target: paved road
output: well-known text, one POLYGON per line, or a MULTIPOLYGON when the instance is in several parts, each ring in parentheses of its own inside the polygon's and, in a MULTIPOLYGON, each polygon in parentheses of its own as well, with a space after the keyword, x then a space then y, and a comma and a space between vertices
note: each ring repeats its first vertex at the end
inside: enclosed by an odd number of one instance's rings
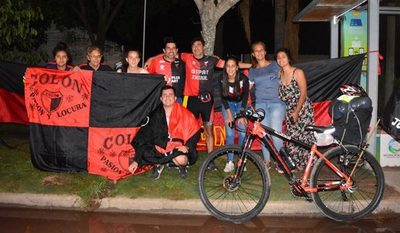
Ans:
MULTIPOLYGON (((100 204, 99 211, 124 212, 156 213, 163 214, 182 214, 209 215, 209 214, 199 199, 193 200, 186 200, 178 201, 162 199, 146 199, 142 198, 132 199, 121 197, 115 197, 111 198, 104 198, 100 204)), ((4 205, 25 206, 59 209, 69 209, 76 210, 80 209, 80 200, 78 196, 68 195, 51 195, 20 193, 0 193, 0 206, 4 205)), ((389 212, 396 213, 400 213, 400 167, 394 168, 384 168, 385 178, 387 186, 383 199, 374 213, 384 213, 389 212)), ((269 201, 260 215, 300 215, 305 214, 318 216, 322 216, 320 212, 313 203, 309 203, 297 198, 290 201, 269 201)))
POLYGON ((350 223, 338 223, 326 218, 292 217, 286 217, 266 216, 258 217, 245 224, 234 224, 220 221, 210 216, 198 215, 168 215, 129 213, 75 212, 77 211, 46 210, 19 208, 14 208, 0 207, 0 218, 1 232, 14 233, 83 233, 110 233, 161 232, 188 233, 237 232, 262 233, 315 232, 340 233, 369 232, 400 232, 400 214, 395 214, 375 215, 359 221, 350 223))

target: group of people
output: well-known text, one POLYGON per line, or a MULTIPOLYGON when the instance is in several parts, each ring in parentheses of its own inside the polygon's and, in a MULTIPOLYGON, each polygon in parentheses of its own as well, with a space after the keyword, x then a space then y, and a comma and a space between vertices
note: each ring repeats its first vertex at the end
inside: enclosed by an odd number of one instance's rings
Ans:
MULTIPOLYGON (((161 89, 160 98, 162 105, 149 115, 149 122, 140 129, 131 144, 135 149, 135 156, 129 166, 129 171, 134 173, 138 167, 153 164, 153 178, 158 179, 165 165, 177 168, 182 179, 187 177, 187 167, 196 162, 197 156, 196 145, 200 137, 200 126, 197 119, 201 117, 206 141, 207 153, 213 151, 214 140, 213 133, 214 103, 214 73, 215 67, 222 68, 222 74, 218 76, 217 83, 219 84, 226 135, 226 144, 234 144, 235 128, 238 129, 239 143, 244 141, 247 125, 245 118, 237 119, 237 127, 234 126, 235 115, 245 111, 250 102, 249 95, 251 89, 255 88, 255 107, 264 109, 266 116, 261 123, 282 132, 282 124, 285 118, 287 134, 292 137, 311 144, 315 141, 313 134, 304 130, 305 126, 314 122, 311 103, 307 96, 307 85, 305 76, 302 70, 292 66, 290 54, 287 49, 280 49, 276 52, 275 61, 268 60, 266 45, 260 41, 252 44, 251 49, 252 64, 243 63, 234 57, 230 57, 225 60, 204 53, 205 41, 199 37, 193 39, 191 43, 192 53, 178 53, 177 43, 171 38, 164 41, 163 53, 148 59, 144 68, 139 67, 140 57, 139 51, 133 50, 127 51, 125 58, 126 63, 121 70, 128 73, 147 73, 164 75, 166 85, 161 89), (248 77, 239 69, 249 69, 248 77)), ((77 70, 82 69, 89 70, 112 71, 110 67, 101 63, 103 54, 101 49, 95 46, 89 47, 86 55, 87 63, 79 66, 70 66, 71 57, 65 44, 61 43, 53 50, 54 62, 47 64, 47 68, 63 70, 77 70)), ((296 163, 297 169, 301 170, 305 168, 308 152, 288 142, 285 147, 296 163)), ((224 172, 232 172, 235 168, 233 155, 228 154, 224 172)), ((266 169, 271 168, 269 151, 262 145, 262 152, 266 169)), ((278 151, 283 147, 282 140, 273 137, 273 142, 278 151)), ((207 169, 214 171, 221 169, 212 162, 207 169)))

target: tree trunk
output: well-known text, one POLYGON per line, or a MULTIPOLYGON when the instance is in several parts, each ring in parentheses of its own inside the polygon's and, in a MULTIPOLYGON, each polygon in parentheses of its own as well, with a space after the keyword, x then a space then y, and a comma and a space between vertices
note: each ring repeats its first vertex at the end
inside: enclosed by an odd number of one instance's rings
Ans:
POLYGON ((216 23, 212 21, 208 21, 206 22, 202 22, 202 36, 206 44, 205 47, 205 54, 209 55, 213 54, 215 42, 216 32, 216 23))
POLYGON ((283 46, 285 31, 285 27, 282 25, 285 25, 285 19, 286 1, 284 0, 276 0, 275 3, 275 16, 274 35, 274 49, 275 51, 283 46))
POLYGON ((215 42, 216 30, 216 26, 219 20, 226 11, 236 4, 240 0, 220 0, 216 1, 212 0, 194 0, 195 3, 199 11, 201 21, 202 29, 201 33, 206 43, 205 46, 205 54, 209 55, 213 54, 215 42))
POLYGON ((83 23, 84 27, 88 30, 89 37, 92 44, 98 46, 103 49, 105 44, 106 34, 113 20, 118 12, 122 6, 125 0, 119 0, 117 4, 113 8, 111 5, 111 0, 96 0, 97 18, 97 29, 96 33, 97 35, 96 37, 92 27, 89 22, 89 17, 86 10, 85 1, 78 1, 79 5, 79 9, 73 6, 74 11, 76 12, 83 23))
POLYGON ((292 22, 294 17, 298 12, 298 0, 288 0, 287 10, 287 14, 285 35, 284 46, 290 50, 292 57, 292 62, 295 63, 298 61, 299 45, 299 25, 292 22))
POLYGON ((250 0, 242 0, 240 3, 240 9, 241 17, 243 24, 244 29, 246 38, 250 46, 251 40, 251 36, 250 17, 250 0))

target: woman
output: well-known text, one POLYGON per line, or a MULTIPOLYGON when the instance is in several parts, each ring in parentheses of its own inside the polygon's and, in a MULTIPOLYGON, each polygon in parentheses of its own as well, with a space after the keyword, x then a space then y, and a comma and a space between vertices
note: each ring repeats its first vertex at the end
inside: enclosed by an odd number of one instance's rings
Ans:
POLYGON ((147 70, 138 66, 138 65, 140 61, 140 55, 139 51, 135 50, 129 50, 125 59, 127 63, 127 65, 124 71, 127 73, 140 73, 144 74, 145 72, 147 75, 148 71, 147 70))
MULTIPOLYGON (((270 127, 278 131, 282 131, 282 124, 285 112, 286 106, 279 98, 279 79, 278 77, 280 68, 275 61, 270 61, 266 59, 267 54, 266 45, 262 42, 256 42, 251 45, 252 51, 251 55, 252 57, 252 67, 249 71, 249 78, 251 87, 255 85, 256 108, 262 108, 265 112, 265 117, 262 122, 262 124, 270 127)), ((263 144, 262 151, 266 168, 270 169, 270 156, 269 152, 263 144)), ((282 140, 275 137, 272 137, 275 148, 279 151, 282 146, 282 140)))
MULTIPOLYGON (((306 125, 314 124, 314 115, 311 102, 307 96, 307 85, 305 76, 303 70, 292 66, 290 54, 288 50, 283 47, 276 52, 276 60, 281 68, 280 75, 280 82, 279 95, 280 99, 286 103, 287 110, 286 115, 286 132, 288 136, 311 145, 315 142, 315 138, 313 132, 303 130, 306 125)), ((304 170, 309 153, 309 151, 291 143, 287 143, 286 147, 287 147, 289 154, 292 157, 296 164, 297 169, 304 170)))
MULTIPOLYGON (((222 112, 224 120, 225 125, 226 137, 226 145, 234 144, 234 120, 235 114, 245 111, 247 103, 249 91, 249 82, 246 76, 239 72, 239 63, 237 59, 230 57, 225 62, 223 72, 219 79, 220 85, 220 89, 222 104, 222 112)), ((244 141, 246 126, 247 124, 244 118, 240 118, 238 121, 238 128, 239 142, 240 144, 244 141)), ((230 172, 234 171, 233 154, 229 153, 228 156, 228 161, 224 169, 224 172, 230 172)))
POLYGON ((51 62, 46 64, 46 68, 51 69, 62 70, 67 71, 72 69, 71 62, 71 56, 69 50, 65 42, 59 42, 53 50, 53 52, 54 62, 51 62))

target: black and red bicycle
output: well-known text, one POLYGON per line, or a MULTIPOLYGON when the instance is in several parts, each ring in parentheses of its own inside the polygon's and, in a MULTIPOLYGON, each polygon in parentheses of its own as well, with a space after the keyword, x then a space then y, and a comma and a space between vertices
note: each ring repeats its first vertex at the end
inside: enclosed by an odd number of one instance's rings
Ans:
MULTIPOLYGON (((258 139, 265 145, 270 152, 272 158, 283 171, 289 183, 291 192, 294 196, 301 197, 308 201, 313 201, 326 216, 337 221, 348 221, 360 219, 372 212, 380 203, 384 190, 384 175, 380 165, 372 154, 366 151, 368 145, 365 141, 361 146, 343 145, 337 141, 335 146, 323 153, 319 151, 317 145, 308 145, 273 129, 260 124, 265 114, 262 109, 249 109, 242 116, 252 123, 252 128, 248 130, 247 135, 242 145, 228 145, 220 148, 209 154, 201 166, 198 178, 198 184, 201 200, 210 213, 218 219, 238 223, 247 221, 258 215, 263 209, 267 202, 270 192, 270 176, 260 156, 251 150, 252 143, 258 139), (294 165, 289 156, 279 153, 271 141, 271 136, 275 136, 285 141, 294 143, 311 151, 302 178, 298 179, 292 171, 294 165), (226 162, 228 153, 234 155, 235 170, 230 173, 225 173, 222 169, 226 162), (215 171, 207 170, 208 165, 213 161, 219 169, 215 171)), ((333 126, 325 127, 307 126, 307 130, 312 130, 327 135, 335 131, 333 126)))

